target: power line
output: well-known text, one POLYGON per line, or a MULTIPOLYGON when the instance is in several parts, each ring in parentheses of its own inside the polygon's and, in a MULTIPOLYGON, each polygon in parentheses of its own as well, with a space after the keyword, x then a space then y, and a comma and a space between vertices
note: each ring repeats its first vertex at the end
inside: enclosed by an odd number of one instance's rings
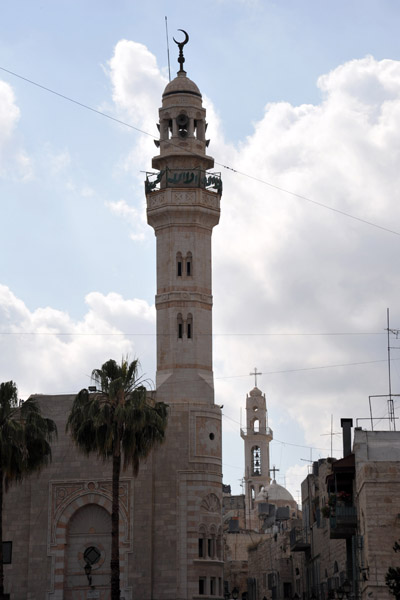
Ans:
MULTIPOLYGON (((272 440, 277 443, 289 446, 299 447, 300 448, 307 449, 320 450, 327 451, 330 449, 319 447, 317 447, 309 445, 304 445, 292 443, 280 440, 279 440, 275 438, 272 440)), ((240 425, 240 423, 236 420, 229 416, 225 414, 221 415, 227 419, 235 423, 236 424, 240 425)), ((335 449, 335 452, 339 452, 339 450, 335 449)))
MULTIPOLYGON (((313 204, 359 222, 395 235, 400 236, 400 232, 390 229, 344 211, 325 204, 298 193, 286 189, 271 183, 265 180, 249 174, 214 160, 216 166, 217 165, 236 174, 237 174, 297 198, 313 204)), ((157 141, 154 135, 131 124, 114 117, 106 113, 74 99, 10 70, 0 66, 0 70, 9 74, 48 92, 88 110, 132 129, 147 136, 157 141)), ((198 156, 196 153, 187 150, 185 152, 198 156)), ((170 140, 170 145, 179 147, 170 140)))
MULTIPOLYGON (((380 360, 368 361, 337 364, 301 368, 280 370, 276 371, 269 371, 263 370, 264 375, 281 374, 297 372, 325 369, 345 367, 352 366, 358 366, 372 364, 381 363, 385 362, 386 364, 386 359, 382 359, 380 360)), ((227 379, 240 378, 247 377, 247 375, 232 375, 234 376, 219 377, 215 377, 214 380, 223 379, 227 379)), ((400 360, 400 359, 391 359, 394 360, 400 360)))
MULTIPOLYGON (((387 334, 379 332, 295 332, 291 333, 289 332, 281 333, 277 332, 273 333, 264 332, 254 333, 248 333, 244 332, 236 333, 197 333, 196 336, 209 337, 247 337, 281 337, 332 336, 364 336, 371 335, 381 336, 387 334)), ((177 334, 171 333, 160 333, 154 332, 150 333, 128 332, 49 332, 21 331, 17 332, 9 331, 0 331, 0 335, 15 336, 74 336, 78 337, 95 336, 136 336, 159 337, 174 336, 177 334)))

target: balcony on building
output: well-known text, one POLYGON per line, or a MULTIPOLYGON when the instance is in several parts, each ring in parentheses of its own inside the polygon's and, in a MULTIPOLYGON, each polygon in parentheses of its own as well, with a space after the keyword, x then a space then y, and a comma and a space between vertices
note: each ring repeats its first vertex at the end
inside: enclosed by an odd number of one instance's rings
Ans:
POLYGON ((258 430, 242 428, 240 430, 240 434, 242 438, 243 439, 249 436, 265 435, 269 436, 272 440, 273 434, 273 433, 272 429, 267 426, 268 427, 261 428, 258 430))
POLYGON ((292 552, 307 552, 310 548, 310 542, 307 533, 306 529, 302 527, 293 527, 290 532, 290 548, 292 552))
POLYGON ((355 467, 354 454, 350 454, 344 458, 333 463, 332 468, 332 472, 327 479, 328 500, 330 531, 330 539, 344 539, 352 537, 356 533, 357 525, 357 511, 354 502, 354 497, 353 493, 355 474, 355 467))
POLYGON ((329 519, 330 523, 330 539, 343 539, 351 537, 356 534, 357 522, 357 513, 355 505, 343 505, 337 504, 329 519))

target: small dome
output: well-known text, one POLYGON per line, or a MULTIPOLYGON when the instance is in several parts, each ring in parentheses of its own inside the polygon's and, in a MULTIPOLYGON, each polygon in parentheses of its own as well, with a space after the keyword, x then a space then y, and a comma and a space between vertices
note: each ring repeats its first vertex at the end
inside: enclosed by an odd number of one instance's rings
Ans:
POLYGON ((256 387, 254 387, 253 390, 251 390, 249 395, 252 397, 257 396, 262 396, 262 392, 256 387))
POLYGON ((264 493, 267 498, 269 503, 273 504, 276 502, 289 502, 296 503, 293 497, 287 489, 280 485, 276 483, 276 480, 273 480, 271 484, 265 488, 264 493))
POLYGON ((178 72, 178 75, 172 81, 168 83, 163 93, 163 99, 168 96, 176 94, 192 94, 200 98, 202 97, 199 89, 195 83, 187 77, 185 72, 181 71, 183 72, 178 72))

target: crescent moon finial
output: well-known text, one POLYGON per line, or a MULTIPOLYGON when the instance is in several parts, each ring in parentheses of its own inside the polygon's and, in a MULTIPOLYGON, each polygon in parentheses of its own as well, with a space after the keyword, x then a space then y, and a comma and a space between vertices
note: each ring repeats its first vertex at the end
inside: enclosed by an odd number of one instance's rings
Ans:
POLYGON ((183 49, 184 45, 188 43, 189 39, 189 35, 186 31, 182 29, 178 29, 178 31, 180 31, 185 34, 185 38, 183 42, 178 42, 173 36, 173 41, 178 45, 179 51, 178 64, 179 62, 180 66, 179 72, 181 72, 185 73, 183 66, 185 59, 183 55, 183 49))

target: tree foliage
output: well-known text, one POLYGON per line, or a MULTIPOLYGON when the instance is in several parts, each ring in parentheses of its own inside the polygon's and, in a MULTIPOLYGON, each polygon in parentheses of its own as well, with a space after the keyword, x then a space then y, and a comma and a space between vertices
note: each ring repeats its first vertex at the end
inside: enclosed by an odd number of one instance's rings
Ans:
POLYGON ((40 408, 35 400, 31 398, 19 405, 16 384, 12 381, 0 383, 0 599, 4 593, 4 583, 2 545, 3 538, 2 527, 3 492, 7 492, 10 483, 20 481, 27 475, 42 468, 51 461, 51 444, 53 437, 57 435, 56 425, 52 420, 42 416, 40 408))
MULTIPOLYGON (((389 567, 386 573, 385 578, 385 582, 388 587, 391 594, 395 596, 396 600, 400 600, 400 567, 389 567)), ((400 545, 397 541, 394 543, 393 550, 396 552, 400 552, 400 545)))
POLYGON ((163 441, 167 422, 167 405, 161 402, 152 403, 149 399, 143 381, 138 375, 138 359, 129 363, 127 359, 122 359, 121 364, 110 358, 100 369, 93 370, 92 379, 99 391, 91 392, 87 389, 82 389, 75 398, 66 426, 77 446, 87 455, 95 453, 104 460, 112 459, 112 475, 113 479, 112 492, 113 497, 112 510, 111 599, 116 600, 120 599, 119 580, 119 481, 121 468, 132 467, 133 475, 137 476, 141 460, 147 456, 155 445, 163 441))

